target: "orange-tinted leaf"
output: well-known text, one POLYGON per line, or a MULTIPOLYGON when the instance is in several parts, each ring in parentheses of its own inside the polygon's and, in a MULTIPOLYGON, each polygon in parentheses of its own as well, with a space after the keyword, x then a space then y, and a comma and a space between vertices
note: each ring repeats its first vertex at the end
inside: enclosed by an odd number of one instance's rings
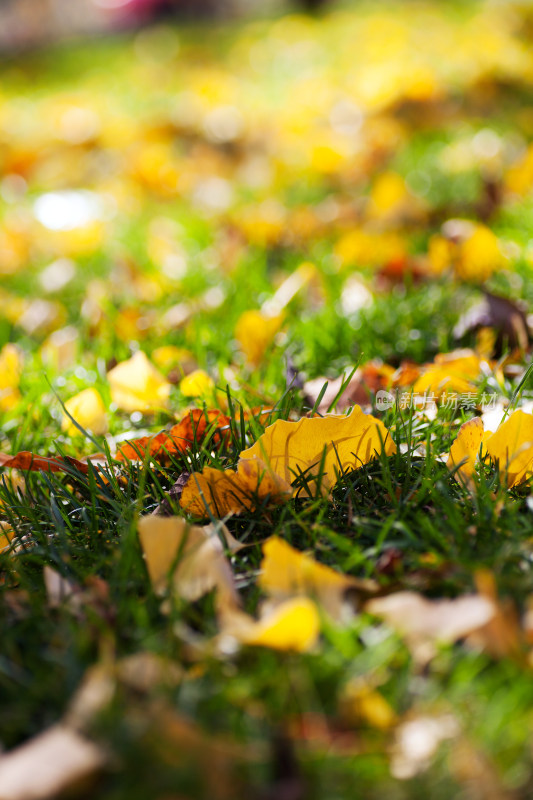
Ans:
POLYGON ((245 510, 254 510, 260 503, 283 503, 292 496, 291 486, 278 476, 271 473, 260 459, 252 458, 239 461, 237 471, 223 470, 207 467, 200 473, 196 472, 191 475, 181 495, 180 504, 186 511, 197 517, 213 516, 219 518, 231 513, 239 513, 245 510))
POLYGON ((339 470, 356 469, 367 463, 383 450, 388 456, 397 450, 388 431, 380 420, 365 414, 357 404, 349 415, 328 415, 322 418, 302 419, 297 422, 279 420, 268 427, 254 445, 241 453, 241 459, 257 458, 263 459, 274 473, 289 484, 301 472, 318 473, 325 449, 324 468, 324 485, 330 487, 335 483, 339 470))
POLYGON ((70 457, 60 458, 39 456, 29 451, 21 451, 12 456, 6 454, 0 453, 0 467, 13 468, 23 470, 56 472, 67 471, 71 467, 87 475, 89 469, 88 464, 75 458, 70 457))
POLYGON ((199 445, 208 433, 214 431, 213 439, 215 444, 228 437, 230 419, 217 409, 206 411, 202 409, 193 409, 168 431, 164 431, 152 437, 141 437, 121 444, 117 453, 117 460, 124 461, 144 460, 147 455, 160 463, 168 462, 171 455, 187 451, 196 441, 199 445))

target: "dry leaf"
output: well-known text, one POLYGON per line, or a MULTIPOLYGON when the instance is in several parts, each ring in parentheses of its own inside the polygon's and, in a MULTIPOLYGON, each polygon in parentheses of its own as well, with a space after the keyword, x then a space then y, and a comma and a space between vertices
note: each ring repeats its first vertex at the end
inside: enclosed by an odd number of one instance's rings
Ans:
POLYGON ((137 439, 127 441, 119 446, 116 458, 121 461, 129 461, 144 460, 147 454, 152 458, 160 463, 167 463, 172 454, 186 451, 196 443, 200 444, 209 433, 215 431, 213 438, 214 444, 218 444, 221 440, 229 438, 229 427, 230 419, 217 409, 206 411, 202 409, 193 409, 168 431, 164 431, 154 437, 141 437, 137 439))
MULTIPOLYGON (((337 401, 335 407, 336 413, 343 413, 355 404, 361 405, 370 403, 373 393, 390 385, 394 371, 391 366, 370 361, 362 367, 357 369, 337 401)), ((305 383, 304 388, 307 405, 313 407, 325 383, 329 382, 327 388, 317 409, 319 414, 324 414, 328 412, 331 405, 337 396, 345 379, 343 375, 333 381, 326 378, 317 378, 305 383)))
POLYGON ((181 392, 185 397, 200 398, 204 397, 208 398, 212 396, 215 388, 215 384, 212 378, 203 370, 195 370, 181 380, 179 387, 181 392))
POLYGON ((19 387, 20 378, 22 371, 22 355, 20 349, 13 344, 9 343, 4 346, 0 352, 0 411, 7 411, 14 407, 21 398, 19 387))
MULTIPOLYGON (((170 579, 175 593, 183 599, 193 601, 215 588, 217 589, 217 604, 222 605, 239 606, 239 601, 234 585, 233 575, 229 564, 224 554, 222 543, 213 526, 191 526, 181 517, 160 517, 152 515, 140 518, 138 526, 140 539, 149 575, 155 592, 163 595, 170 579)), ((241 545, 229 535, 223 525, 216 526, 225 536, 229 547, 235 552, 241 545)))
POLYGON ((292 495, 291 486, 278 476, 271 473, 259 458, 249 458, 238 462, 237 470, 219 470, 215 468, 207 467, 200 473, 196 472, 191 475, 181 494, 180 506, 195 517, 207 517, 210 513, 213 517, 221 518, 229 514, 255 510, 258 504, 278 504, 287 501, 292 495))
POLYGON ((452 714, 442 714, 433 716, 423 715, 408 718, 401 723, 396 732, 391 761, 391 771, 394 777, 399 780, 409 780, 429 768, 440 744, 444 741, 455 738, 460 732, 459 722, 452 714))
POLYGON ((483 299, 462 315, 453 330, 453 334, 456 339, 461 339, 468 334, 474 331, 489 330, 495 334, 495 340, 493 344, 497 352, 501 354, 505 348, 513 348, 518 347, 522 350, 526 350, 529 342, 529 331, 526 314, 518 304, 506 298, 495 295, 485 291, 483 299))
POLYGON ((254 366, 258 366, 264 358, 267 351, 281 327, 284 317, 280 314, 271 317, 259 310, 248 310, 243 313, 236 324, 235 336, 249 363, 254 366))
MULTIPOLYGON (((65 409, 81 427, 90 431, 96 435, 103 435, 108 431, 106 409, 100 394, 93 388, 87 388, 65 402, 65 409)), ((62 427, 69 435, 73 436, 80 435, 80 431, 66 413, 63 416, 62 427)))
POLYGON ((372 681, 364 677, 353 678, 344 686, 340 700, 340 710, 343 720, 350 724, 362 722, 380 730, 387 730, 394 726, 398 720, 396 713, 386 699, 376 688, 372 681))
POLYGON ((63 471, 68 472, 70 468, 86 474, 90 471, 87 463, 71 457, 60 458, 39 456, 29 451, 22 451, 12 456, 6 454, 0 453, 0 467, 13 468, 21 470, 42 471, 58 472, 63 471))
POLYGON ((533 415, 517 410, 504 422, 499 427, 497 431, 485 440, 484 445, 491 458, 495 461, 500 471, 505 474, 508 487, 510 488, 528 479, 533 473, 533 415))
POLYGON ((461 425, 459 432, 454 442, 451 447, 448 460, 447 465, 450 470, 455 470, 455 476, 466 485, 470 486, 472 482, 472 476, 483 437, 484 429, 483 421, 478 417, 474 417, 461 425))
POLYGON ((171 387, 164 377, 151 363, 142 351, 137 351, 131 358, 118 364, 108 372, 107 376, 110 384, 112 401, 121 409, 127 412, 149 412, 166 406, 169 396, 171 387))
POLYGON ((388 431, 380 420, 364 413, 357 404, 349 415, 330 415, 320 418, 302 419, 297 422, 279 420, 267 428, 254 445, 241 453, 241 460, 253 458, 263 459, 272 471, 289 484, 302 472, 313 475, 317 475, 325 451, 323 486, 330 487, 336 482, 338 473, 343 470, 356 469, 367 463, 383 450, 388 456, 397 450, 388 431))
POLYGON ((0 756, 0 800, 46 800, 68 790, 73 792, 103 768, 107 759, 103 750, 74 731, 61 724, 56 724, 12 751, 0 756))
POLYGON ((278 650, 288 650, 302 652, 309 650, 317 641, 320 631, 320 619, 316 605, 307 597, 296 597, 281 603, 268 612, 257 621, 248 615, 235 609, 231 609, 221 614, 223 636, 228 636, 243 644, 266 647, 278 650))
POLYGON ((451 643, 484 626, 493 618, 495 611, 494 605, 488 598, 477 595, 467 595, 453 599, 429 600, 414 592, 405 591, 370 600, 365 607, 366 611, 382 618, 401 635, 405 638, 416 659, 423 663, 434 657, 436 643, 451 643))
POLYGON ((288 597, 298 595, 307 595, 316 600, 334 620, 341 620, 350 605, 347 601, 347 594, 352 591, 368 594, 377 590, 377 585, 372 581, 360 581, 342 574, 316 561, 310 556, 297 551, 279 537, 273 536, 263 544, 263 558, 258 584, 265 592, 275 597, 288 597))

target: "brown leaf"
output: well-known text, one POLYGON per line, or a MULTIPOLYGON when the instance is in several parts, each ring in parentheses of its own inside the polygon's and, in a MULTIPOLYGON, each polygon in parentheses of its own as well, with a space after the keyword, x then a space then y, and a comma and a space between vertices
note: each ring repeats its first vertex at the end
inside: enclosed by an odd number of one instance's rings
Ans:
POLYGON ((484 291, 484 297, 477 304, 462 315, 453 330, 454 337, 459 340, 471 333, 478 331, 483 328, 490 328, 495 330, 497 334, 495 346, 496 354, 500 355, 504 349, 517 347, 523 350, 527 349, 530 337, 526 314, 523 308, 517 303, 505 298, 484 291))
POLYGON ((71 457, 60 458, 39 456, 29 451, 22 451, 12 456, 6 454, 0 453, 0 467, 13 468, 22 470, 41 471, 59 472, 63 471, 68 472, 70 468, 77 470, 87 475, 89 471, 89 467, 87 463, 71 457))

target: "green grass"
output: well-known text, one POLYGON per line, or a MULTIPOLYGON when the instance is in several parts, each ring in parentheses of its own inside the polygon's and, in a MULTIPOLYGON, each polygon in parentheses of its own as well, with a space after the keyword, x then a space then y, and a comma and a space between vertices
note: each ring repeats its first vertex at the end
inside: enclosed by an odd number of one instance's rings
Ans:
MULTIPOLYGON (((368 229, 401 234, 412 257, 425 264, 429 238, 451 217, 479 218, 485 167, 474 160, 462 170, 447 172, 445 150, 487 128, 498 133, 509 153, 498 168, 498 181, 533 134, 524 105, 531 101, 527 63, 489 61, 483 74, 462 75, 425 51, 424 58, 442 83, 443 96, 417 103, 401 95, 364 116, 375 132, 363 141, 364 169, 351 162, 328 175, 304 165, 296 157, 325 125, 320 92, 308 100, 314 114, 295 138, 283 115, 304 96, 300 83, 311 61, 332 93, 349 94, 361 68, 352 57, 352 44, 370 18, 380 53, 383 15, 370 5, 346 6, 318 21, 260 21, 214 30, 178 29, 179 53, 167 60, 152 45, 147 58, 134 35, 56 47, 3 64, 1 71, 9 121, 0 143, 5 172, 24 175, 27 189, 15 204, 1 194, 0 233, 20 230, 28 250, 14 269, 2 269, 0 347, 14 341, 24 354, 19 403, 0 412, 0 452, 79 457, 105 450, 108 466, 83 474, 73 465, 63 473, 27 472, 21 489, 8 468, 0 473, 0 518, 14 529, 12 546, 0 554, 0 745, 11 750, 71 713, 74 695, 95 668, 106 672, 115 689, 80 726, 110 757, 94 784, 76 788, 74 796, 166 800, 174 797, 402 800, 497 797, 527 800, 533 790, 531 655, 525 642, 520 653, 497 655, 464 642, 441 646, 426 665, 418 663, 404 638, 362 609, 340 625, 323 615, 320 642, 310 653, 290 653, 245 646, 221 655, 214 646, 219 630, 214 592, 188 604, 168 590, 166 614, 151 585, 137 534, 138 519, 163 505, 177 515, 184 513, 169 491, 183 471, 236 467, 240 452, 262 435, 263 423, 244 414, 249 407, 274 408, 268 421, 300 418, 312 409, 302 384, 309 378, 334 379, 375 358, 396 368, 404 359, 422 364, 458 346, 452 332, 460 317, 487 290, 526 304, 533 301, 531 258, 532 198, 505 197, 488 222, 510 253, 506 266, 481 285, 457 281, 450 273, 388 283, 367 262, 340 267, 334 253, 339 237, 364 222, 364 203, 378 174, 394 169, 415 186, 426 186, 427 214, 418 220, 378 219, 368 229), (188 349, 195 363, 213 377, 230 419, 230 437, 219 445, 209 440, 162 464, 115 462, 112 455, 121 440, 169 428, 191 406, 174 375, 168 408, 152 414, 128 414, 113 407, 107 371, 140 347, 148 356, 166 344, 188 349), (44 192, 83 188, 115 200, 116 215, 105 223, 103 240, 84 252, 73 252, 68 234, 56 241, 32 219, 33 201, 44 192), (258 365, 247 364, 234 333, 242 312, 260 307, 304 260, 316 264, 315 284, 298 292, 285 309, 284 326, 258 365), (429 716, 454 718, 456 729, 412 776, 400 778, 394 764, 399 725, 429 716), (248 129, 236 143, 211 142, 201 124, 176 112, 191 86, 220 102, 242 104, 248 129), (63 402, 90 385, 99 390, 109 411, 109 435, 68 434, 61 428, 63 402), (68 145, 47 128, 62 103, 97 108, 103 129, 94 140, 68 145), (378 689, 397 719, 387 730, 346 709, 346 694, 356 681, 378 689), (166 146, 164 163, 174 165, 182 182, 173 193, 139 172, 136 148, 155 144, 166 146), (176 679, 127 680, 120 671, 124 659, 138 653, 151 653, 178 670, 176 679), (228 208, 205 212, 195 201, 195 182, 204 174, 227 179, 235 194, 228 208), (17 303, 44 298, 61 304, 62 317, 39 330, 29 331, 12 310, 17 303), (238 228, 245 216, 273 200, 280 203, 286 218, 274 238, 262 244, 256 229, 238 228), (52 330, 69 325, 75 328, 74 357, 60 368, 41 349, 52 330), (76 260, 75 277, 55 293, 39 282, 41 269, 63 254, 76 260), (342 289, 354 274, 372 291, 372 304, 348 314, 342 311, 342 289), (78 600, 50 605, 45 584, 45 566, 69 581, 78 600), (259 154, 273 171, 270 185, 245 181, 244 167, 259 154), (169 278, 158 250, 158 235, 187 266, 184 275, 169 278), (191 304, 191 316, 180 326, 164 327, 164 314, 177 303, 191 304), (316 231, 298 234, 296 211, 322 209, 316 231), (148 318, 147 327, 128 328, 129 312, 148 318), (254 116, 272 121, 272 134, 254 129, 254 116), (218 291, 217 304, 199 303, 209 289, 218 291), (288 63, 285 39, 299 43, 288 63), (328 201, 341 209, 337 217, 327 216, 328 201), (99 316, 91 317, 89 300, 96 298, 99 316)), ((371 392, 368 407, 390 430, 398 452, 342 474, 328 496, 306 473, 296 478, 299 496, 279 506, 233 516, 225 524, 245 547, 229 559, 246 612, 256 614, 264 597, 257 585, 264 541, 274 534, 343 574, 376 580, 381 595, 410 589, 434 600, 476 592, 482 570, 493 573, 499 596, 523 618, 533 597, 533 525, 530 481, 509 491, 489 460, 479 465, 474 493, 465 491, 445 463, 459 425, 478 411, 439 409, 435 417, 396 407, 382 413, 371 392)), ((530 399, 529 353, 511 354, 518 371, 484 376, 475 387, 521 405, 530 399)), ((433 5, 444 32, 468 21, 486 4, 433 5)), ((410 29, 424 28, 425 11, 386 5, 410 29)), ((529 47, 525 28, 505 32, 507 46, 529 47)), ((476 347, 476 331, 461 344, 476 347)))

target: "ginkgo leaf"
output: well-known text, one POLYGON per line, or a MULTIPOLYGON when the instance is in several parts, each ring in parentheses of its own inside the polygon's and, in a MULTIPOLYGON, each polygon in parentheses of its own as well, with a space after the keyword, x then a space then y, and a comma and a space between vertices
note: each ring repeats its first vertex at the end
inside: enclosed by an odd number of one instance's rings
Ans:
POLYGON ((304 652, 310 649, 317 641, 320 631, 320 619, 316 605, 307 597, 295 597, 279 604, 269 611, 257 621, 248 615, 238 610, 231 610, 221 616, 223 634, 232 637, 242 644, 265 647, 278 650, 304 652))
POLYGON ((377 589, 377 585, 372 581, 360 581, 345 575, 317 562, 310 556, 296 550, 281 538, 273 536, 263 544, 263 558, 258 584, 268 594, 279 597, 301 595, 312 596, 336 621, 341 619, 347 606, 347 594, 350 590, 369 594, 377 589))
POLYGON ((102 435, 106 433, 108 428, 107 423, 106 409, 101 396, 97 390, 91 387, 84 390, 65 402, 65 409, 68 414, 63 415, 62 427, 70 435, 79 435, 80 431, 72 421, 68 415, 69 414, 83 428, 88 430, 97 435, 102 435))
POLYGON ((533 415, 518 409, 504 422, 500 425, 497 431, 485 440, 484 445, 489 455, 497 464, 500 471, 506 475, 507 484, 510 488, 528 479, 533 473, 533 415))
MULTIPOLYGON (((182 517, 160 517, 152 515, 143 517, 138 522, 139 537, 144 554, 149 575, 155 592, 159 594, 164 593, 171 579, 174 593, 186 600, 193 601, 215 588, 217 589, 217 602, 224 606, 238 606, 239 602, 230 566, 224 554, 222 543, 213 526, 191 526, 182 517)), ((227 544, 235 551, 241 546, 232 536, 227 544)), ((225 526, 220 526, 223 533, 225 526)))
POLYGON ((131 461, 144 460, 147 454, 159 463, 167 463, 171 455, 189 450, 195 443, 200 444, 209 433, 213 431, 213 441, 215 446, 229 437, 229 427, 230 419, 217 409, 207 411, 203 409, 193 409, 183 416, 181 420, 168 431, 164 431, 152 437, 142 437, 124 442, 119 446, 116 458, 122 461, 127 460, 131 461))
POLYGON ((220 518, 232 513, 239 513, 245 510, 254 510, 260 504, 276 504, 283 503, 292 496, 291 486, 278 476, 272 473, 258 457, 239 461, 236 471, 206 467, 201 473, 196 472, 191 475, 181 495, 180 506, 195 517, 204 517, 210 515, 220 518))
POLYGON ((278 420, 266 429, 264 433, 253 446, 241 452, 241 460, 253 458, 263 459, 272 471, 288 483, 292 481, 302 472, 316 476, 323 461, 323 486, 330 487, 335 483, 338 473, 344 470, 356 469, 370 461, 383 451, 388 455, 396 453, 396 447, 387 429, 381 421, 370 415, 365 415, 357 404, 349 415, 328 415, 320 418, 302 419, 297 422, 278 420))
POLYGON ((447 464, 448 468, 456 470, 455 475, 465 484, 470 485, 480 447, 483 439, 484 429, 483 421, 478 417, 474 417, 461 425, 461 427, 455 440, 451 447, 447 464))
POLYGON ((170 385, 161 373, 156 369, 143 352, 139 350, 129 359, 118 364, 108 372, 107 376, 110 384, 112 401, 121 409, 128 412, 140 412, 151 411, 166 406, 170 392, 170 385))
POLYGON ((235 331, 235 336, 249 363, 255 366, 259 365, 264 357, 275 336, 279 331, 284 317, 280 314, 270 316, 258 310, 248 310, 243 313, 239 319, 235 331))

